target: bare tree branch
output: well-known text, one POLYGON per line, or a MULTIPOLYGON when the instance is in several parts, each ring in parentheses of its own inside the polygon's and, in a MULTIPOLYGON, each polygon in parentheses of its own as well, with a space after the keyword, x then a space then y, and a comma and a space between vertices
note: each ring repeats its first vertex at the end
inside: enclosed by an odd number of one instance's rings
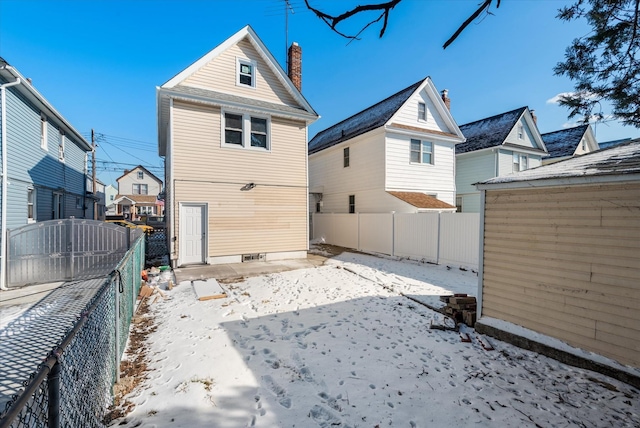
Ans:
POLYGON ((392 0, 384 3, 376 4, 368 4, 358 6, 337 16, 333 16, 314 8, 310 5, 308 0, 305 0, 306 7, 313 12, 331 28, 335 32, 343 37, 350 39, 358 39, 358 35, 368 27, 384 18, 383 25, 379 34, 379 38, 383 36, 386 30, 390 11, 403 0, 392 0), (382 11, 381 15, 376 19, 371 21, 367 24, 355 35, 347 35, 337 29, 337 25, 346 20, 360 13, 371 11, 382 11))
MULTIPOLYGON (((483 4, 468 18, 463 23, 449 39, 443 44, 443 49, 446 49, 450 44, 454 42, 457 38, 471 22, 478 18, 479 15, 488 10, 494 0, 485 0, 483 4)), ((496 8, 499 8, 501 0, 497 0, 496 8)))

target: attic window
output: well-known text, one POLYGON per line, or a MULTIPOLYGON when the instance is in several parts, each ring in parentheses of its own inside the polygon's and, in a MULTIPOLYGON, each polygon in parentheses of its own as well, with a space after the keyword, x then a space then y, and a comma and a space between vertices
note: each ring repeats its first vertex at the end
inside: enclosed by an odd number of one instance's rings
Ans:
POLYGON ((518 139, 521 140, 524 138, 524 132, 523 125, 519 125, 518 128, 518 139))
POLYGON ((256 65, 255 61, 253 61, 242 59, 237 59, 237 80, 236 84, 242 86, 255 87, 255 73, 256 65))
POLYGON ((144 179, 144 175, 143 171, 138 171, 137 174, 137 178, 140 179, 144 179))
POLYGON ((425 103, 419 102, 418 105, 418 120, 421 121, 426 121, 426 107, 425 103))

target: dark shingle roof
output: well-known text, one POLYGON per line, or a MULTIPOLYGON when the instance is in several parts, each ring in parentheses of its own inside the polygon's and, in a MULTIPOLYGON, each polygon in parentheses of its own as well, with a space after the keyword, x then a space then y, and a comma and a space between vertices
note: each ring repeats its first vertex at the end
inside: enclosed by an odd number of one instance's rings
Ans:
POLYGON ((547 149, 550 158, 554 158, 572 156, 580 143, 589 125, 585 125, 579 126, 547 133, 541 135, 547 149))
POLYGON ((522 107, 517 109, 490 117, 466 124, 459 127, 466 139, 466 143, 456 144, 456 154, 471 152, 501 145, 505 140, 512 129, 527 107, 522 107))
POLYGON ((627 138, 616 140, 609 141, 605 142, 600 142, 599 144, 599 148, 602 149, 610 148, 631 141, 631 137, 627 137, 627 138))
POLYGON ((311 154, 325 149, 384 125, 398 110, 425 80, 424 78, 410 86, 374 105, 316 134, 309 143, 309 154, 311 154))

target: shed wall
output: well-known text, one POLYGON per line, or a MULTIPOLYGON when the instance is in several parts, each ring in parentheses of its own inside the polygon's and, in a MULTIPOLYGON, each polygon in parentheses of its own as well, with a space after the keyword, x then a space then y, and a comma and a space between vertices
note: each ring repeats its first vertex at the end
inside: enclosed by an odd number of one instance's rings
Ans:
POLYGON ((640 183, 635 183, 611 184, 486 191, 484 230, 484 261, 482 315, 507 321, 561 340, 573 346, 597 353, 632 366, 640 367, 640 240, 640 183))

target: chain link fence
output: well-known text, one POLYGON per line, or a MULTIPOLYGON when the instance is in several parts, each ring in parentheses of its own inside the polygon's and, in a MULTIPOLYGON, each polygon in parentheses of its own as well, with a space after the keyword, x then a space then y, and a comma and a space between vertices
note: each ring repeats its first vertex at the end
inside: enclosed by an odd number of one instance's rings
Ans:
MULTIPOLYGON (((46 321, 66 326, 66 330, 49 351, 35 348, 33 354, 37 358, 38 353, 47 355, 43 362, 21 385, 21 390, 12 395, 0 417, 0 428, 43 427, 104 427, 103 419, 113 399, 112 388, 119 377, 119 363, 125 349, 129 329, 141 283, 140 273, 144 266, 145 252, 145 238, 140 236, 109 276, 66 284, 57 289, 1 332, 3 351, 7 349, 16 350, 15 354, 27 352, 36 337, 50 331, 36 328, 46 321), (83 301, 82 309, 70 308, 69 303, 83 301)), ((5 361, 0 373, 4 377, 17 379, 21 374, 12 368, 20 364, 9 364, 5 361)), ((3 393, 12 390, 13 384, 0 385, 3 393)), ((23 354, 21 362, 25 366, 23 354)))

